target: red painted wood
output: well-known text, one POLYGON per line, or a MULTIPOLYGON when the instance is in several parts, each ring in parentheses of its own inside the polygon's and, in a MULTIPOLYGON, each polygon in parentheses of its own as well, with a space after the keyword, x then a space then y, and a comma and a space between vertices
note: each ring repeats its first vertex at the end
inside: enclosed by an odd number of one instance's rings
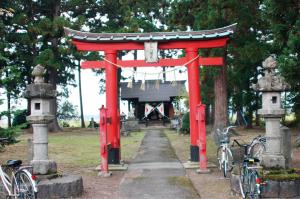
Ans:
MULTIPOLYGON (((126 42, 114 43, 106 42, 108 43, 87 42, 73 40, 73 44, 74 43, 78 50, 85 51, 96 51, 117 50, 144 50, 144 43, 142 42, 126 42)), ((158 48, 161 49, 184 49, 188 47, 191 48, 220 48, 225 46, 226 45, 229 38, 228 37, 223 37, 225 38, 214 39, 202 40, 198 40, 176 41, 170 41, 162 42, 158 43, 158 48)))
MULTIPOLYGON (((111 123, 107 126, 108 134, 108 142, 110 142, 112 148, 120 148, 120 142, 118 139, 119 135, 118 128, 118 98, 117 93, 118 89, 117 72, 117 67, 114 65, 107 62, 105 64, 106 72, 105 70, 106 84, 106 106, 108 111, 108 115, 111 119, 111 123)), ((111 50, 113 51, 105 51, 105 55, 106 59, 113 63, 116 63, 117 57, 117 51, 111 50)))
POLYGON ((205 105, 200 103, 200 104, 197 105, 196 110, 196 116, 198 127, 199 138, 198 142, 199 150, 199 169, 203 171, 207 170, 207 163, 206 144, 206 133, 205 114, 205 105))
MULTIPOLYGON (((160 59, 158 63, 148 63, 143 60, 117 60, 117 64, 123 67, 153 67, 174 66, 180 66, 189 61, 184 57, 185 58, 175 59, 160 59)), ((221 57, 213 57, 205 58, 199 57, 199 65, 202 66, 220 66, 224 64, 224 59, 221 57)), ((86 69, 90 68, 97 69, 105 69, 106 61, 86 61, 81 63, 81 68, 86 69)))
POLYGON ((102 104, 102 106, 100 109, 100 123, 99 121, 100 129, 99 127, 100 135, 100 152, 101 162, 100 166, 101 168, 101 172, 106 173, 108 173, 108 150, 107 133, 107 110, 102 104))
MULTIPOLYGON (((189 93, 190 119, 190 140, 191 146, 197 146, 197 141, 199 138, 198 128, 196 120, 196 105, 200 103, 201 99, 200 93, 199 74, 198 60, 196 58, 196 60, 189 64, 187 68, 188 68, 188 83, 189 93)), ((196 48, 189 48, 186 53, 187 55, 187 59, 191 60, 198 56, 198 49, 196 48)), ((193 157, 191 157, 191 160, 193 160, 193 157)))

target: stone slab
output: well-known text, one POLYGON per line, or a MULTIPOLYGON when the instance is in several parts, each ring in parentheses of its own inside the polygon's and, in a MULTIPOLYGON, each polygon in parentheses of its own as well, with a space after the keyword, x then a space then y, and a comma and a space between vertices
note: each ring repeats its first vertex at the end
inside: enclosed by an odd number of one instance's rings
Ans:
POLYGON ((279 196, 280 183, 277 181, 270 181, 266 182, 266 183, 263 188, 264 188, 262 192, 262 197, 265 198, 278 198, 279 196))
MULTIPOLYGON (((199 169, 199 162, 194 162, 188 161, 184 163, 183 162, 183 167, 186 169, 199 169)), ((207 163, 207 168, 215 168, 217 167, 214 163, 210 162, 207 163)))
MULTIPOLYGON (((108 170, 111 171, 126 171, 128 168, 128 164, 109 164, 108 166, 108 170)), ((100 171, 101 170, 101 166, 99 164, 95 169, 96 171, 100 171)))
POLYGON ((280 182, 279 198, 280 197, 285 198, 283 197, 290 198, 297 197, 297 188, 300 188, 296 186, 296 181, 284 181, 280 182))
POLYGON ((149 162, 145 163, 134 163, 130 165, 130 170, 145 169, 149 169, 153 170, 158 169, 169 169, 167 168, 174 169, 181 169, 184 167, 178 162, 154 162, 150 163, 149 162))
MULTIPOLYGON (((300 197, 300 182, 299 180, 295 181, 278 181, 268 180, 265 185, 262 185, 262 189, 261 198, 275 199, 299 199, 300 197)), ((231 188, 233 194, 236 194, 240 195, 239 179, 239 175, 232 173, 230 180, 231 188)))
POLYGON ((284 156, 282 155, 277 155, 269 154, 265 153, 267 154, 262 154, 262 160, 261 164, 265 167, 270 168, 281 168, 285 169, 286 167, 286 161, 284 156))
POLYGON ((198 169, 195 171, 199 174, 206 174, 211 173, 211 170, 209 169, 198 169))
POLYGON ((81 196, 83 192, 83 181, 81 176, 69 175, 65 175, 60 177, 52 179, 45 179, 38 182, 38 198, 46 199, 59 198, 72 198, 81 196))
POLYGON ((124 171, 128 169, 128 164, 109 164, 108 167, 109 170, 112 171, 124 171))
POLYGON ((106 177, 111 177, 112 175, 112 173, 110 172, 104 172, 100 171, 98 174, 99 177, 108 178, 106 177))

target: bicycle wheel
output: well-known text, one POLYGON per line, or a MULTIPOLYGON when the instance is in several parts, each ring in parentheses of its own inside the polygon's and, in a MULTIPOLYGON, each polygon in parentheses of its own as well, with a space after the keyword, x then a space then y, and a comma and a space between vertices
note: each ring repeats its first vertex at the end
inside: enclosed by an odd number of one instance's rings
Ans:
POLYGON ((258 178, 258 175, 256 171, 251 171, 251 173, 249 175, 249 197, 252 199, 258 199, 260 198, 259 194, 260 196, 260 191, 258 190, 259 188, 256 183, 256 179, 258 178))
POLYGON ((222 152, 223 154, 223 146, 220 146, 217 151, 217 158, 219 166, 220 171, 222 168, 223 156, 222 152))
POLYGON ((30 176, 24 171, 20 171, 15 174, 14 182, 12 184, 12 189, 14 192, 14 193, 18 199, 35 199, 37 198, 37 194, 35 191, 34 184, 30 176))
POLYGON ((232 171, 234 162, 233 160, 233 156, 231 150, 228 148, 226 148, 225 153, 225 157, 227 164, 227 168, 226 172, 228 172, 232 171))
POLYGON ((247 197, 249 190, 248 192, 249 188, 248 183, 249 183, 248 178, 248 174, 247 170, 243 165, 240 169, 240 172, 239 185, 242 197, 245 198, 247 197))
POLYGON ((264 144, 260 142, 258 143, 257 143, 252 146, 251 145, 250 152, 251 157, 257 158, 257 159, 261 160, 261 158, 264 151, 265 153, 266 148, 264 144))

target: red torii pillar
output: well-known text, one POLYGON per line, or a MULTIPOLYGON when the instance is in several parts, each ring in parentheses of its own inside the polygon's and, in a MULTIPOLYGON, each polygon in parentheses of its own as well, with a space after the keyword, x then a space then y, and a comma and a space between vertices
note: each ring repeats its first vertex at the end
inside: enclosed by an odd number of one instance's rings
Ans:
POLYGON ((186 51, 186 55, 188 60, 194 60, 187 66, 188 74, 188 82, 189 96, 190 118, 190 161, 195 162, 199 161, 199 150, 198 143, 199 135, 198 131, 199 131, 196 119, 196 106, 200 103, 201 99, 201 96, 199 80, 199 64, 198 66, 199 61, 195 58, 198 56, 198 48, 187 48, 186 51))
POLYGON ((106 50, 105 53, 105 58, 112 63, 106 62, 106 63, 105 69, 106 68, 105 72, 106 86, 106 107, 108 111, 108 116, 111 120, 111 124, 107 126, 108 142, 110 144, 110 148, 108 152, 108 163, 111 164, 119 164, 121 155, 120 154, 120 133, 118 129, 118 126, 120 123, 119 115, 118 110, 118 97, 117 95, 118 91, 117 68, 116 64, 117 62, 117 51, 115 50, 106 50))

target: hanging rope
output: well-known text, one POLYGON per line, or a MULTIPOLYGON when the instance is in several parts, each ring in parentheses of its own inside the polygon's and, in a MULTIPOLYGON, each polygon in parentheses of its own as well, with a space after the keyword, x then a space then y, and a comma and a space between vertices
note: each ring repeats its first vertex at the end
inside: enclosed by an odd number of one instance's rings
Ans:
MULTIPOLYGON (((186 66, 192 62, 200 57, 199 55, 190 60, 180 66, 180 68, 175 68, 171 70, 167 71, 166 69, 166 71, 158 72, 147 72, 147 74, 154 75, 166 73, 172 72, 180 69, 181 68, 185 67, 186 66)), ((122 66, 118 64, 112 62, 104 58, 103 59, 104 61, 109 63, 119 68, 123 68, 121 69, 125 70, 127 69, 122 66)), ((144 73, 146 72, 141 72, 135 71, 135 73, 145 74, 144 73)), ((134 69, 128 69, 132 71, 134 69)))

